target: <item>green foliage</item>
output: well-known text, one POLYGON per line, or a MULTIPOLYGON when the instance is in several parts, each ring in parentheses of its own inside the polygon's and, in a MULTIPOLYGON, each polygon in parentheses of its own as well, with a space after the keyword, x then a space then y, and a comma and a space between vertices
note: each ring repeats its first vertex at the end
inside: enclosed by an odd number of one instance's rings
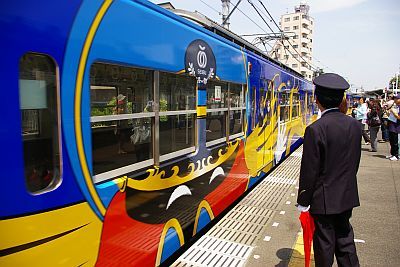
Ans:
MULTIPOLYGON (((160 112, 167 111, 168 105, 168 104, 167 100, 163 99, 160 99, 160 112)), ((167 117, 168 116, 160 116, 160 122, 166 122, 168 120, 167 117)))

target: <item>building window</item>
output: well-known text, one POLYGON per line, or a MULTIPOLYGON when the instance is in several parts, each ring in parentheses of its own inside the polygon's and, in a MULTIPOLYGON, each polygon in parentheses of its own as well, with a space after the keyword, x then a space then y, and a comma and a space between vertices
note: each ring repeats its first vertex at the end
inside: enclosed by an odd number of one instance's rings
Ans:
POLYGON ((294 20, 299 20, 299 16, 296 16, 295 15, 294 20))
MULTIPOLYGON (((294 68, 297 68, 298 66, 298 64, 292 64, 293 69, 294 68)), ((296 56, 297 56, 297 55, 296 54, 296 56)))
POLYGON ((307 18, 307 15, 302 15, 303 20, 304 19, 307 18))
POLYGON ((289 55, 285 55, 284 57, 285 59, 289 59, 289 55))
POLYGON ((292 48, 298 48, 298 45, 296 44, 292 46, 294 47, 292 48))
POLYGON ((285 26, 284 31, 289 31, 290 29, 290 27, 286 27, 285 26))
POLYGON ((293 26, 293 30, 295 30, 299 29, 299 26, 293 26))
POLYGON ((298 35, 294 35, 293 38, 294 39, 298 39, 300 37, 298 35))
POLYGON ((59 97, 57 71, 57 67, 55 63, 49 56, 45 55, 31 53, 27 53, 20 59, 19 68, 19 90, 21 119, 24 160, 24 171, 26 186, 29 192, 34 194, 38 194, 54 188, 61 180, 62 171, 61 168, 61 155, 59 109, 59 97))
POLYGON ((294 53, 293 58, 298 58, 298 56, 299 55, 295 54, 294 53))
POLYGON ((284 19, 285 22, 289 22, 290 21, 290 17, 284 19))

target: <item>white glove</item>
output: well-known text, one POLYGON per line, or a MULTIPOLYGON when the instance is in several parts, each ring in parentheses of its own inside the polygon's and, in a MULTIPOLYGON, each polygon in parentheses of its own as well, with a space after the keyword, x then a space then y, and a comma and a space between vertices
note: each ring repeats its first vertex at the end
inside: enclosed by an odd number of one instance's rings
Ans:
POLYGON ((306 207, 299 204, 296 204, 297 210, 300 212, 306 212, 310 209, 310 205, 306 207))

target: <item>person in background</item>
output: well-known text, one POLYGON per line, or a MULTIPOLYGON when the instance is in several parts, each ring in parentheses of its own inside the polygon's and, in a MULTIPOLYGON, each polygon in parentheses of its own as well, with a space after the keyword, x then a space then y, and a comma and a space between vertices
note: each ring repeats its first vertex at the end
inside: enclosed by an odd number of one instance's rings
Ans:
POLYGON ((383 139, 378 142, 384 143, 389 141, 388 121, 389 113, 387 109, 384 107, 388 104, 384 102, 383 101, 381 106, 382 108, 382 116, 381 118, 382 122, 381 126, 382 138, 383 139))
POLYGON ((388 123, 389 137, 390 144, 391 148, 390 153, 392 155, 385 157, 393 161, 395 161, 399 160, 399 153, 398 148, 399 150, 398 141, 398 135, 400 132, 400 118, 399 114, 400 100, 400 95, 395 95, 394 98, 393 102, 389 101, 387 107, 389 111, 388 123))
POLYGON ((370 131, 370 139, 371 147, 370 152, 377 152, 377 136, 379 129, 381 125, 381 108, 379 103, 378 100, 370 100, 369 102, 369 106, 370 110, 367 115, 368 123, 370 131))
POLYGON ((370 138, 367 132, 366 126, 367 124, 367 119, 368 107, 366 103, 364 103, 364 98, 361 97, 359 101, 359 104, 357 109, 355 110, 357 111, 356 118, 362 125, 362 134, 365 144, 368 145, 370 144, 370 138))
POLYGON ((298 211, 309 211, 314 219, 315 227, 313 242, 315 266, 332 266, 335 254, 338 266, 351 267, 358 267, 359 263, 354 242, 354 236, 353 229, 349 221, 353 208, 360 205, 359 200, 356 175, 358 170, 361 154, 361 138, 362 134, 360 124, 352 118, 340 112, 339 107, 345 91, 350 86, 343 77, 332 73, 325 73, 314 79, 316 100, 321 112, 321 118, 307 127, 305 131, 297 203, 298 211))
MULTIPOLYGON (((118 141, 118 154, 124 154, 128 153, 124 150, 124 144, 127 138, 126 131, 127 125, 127 121, 125 120, 118 120, 116 123, 115 130, 114 128, 114 133, 118 141)), ((120 114, 125 114, 126 112, 126 105, 125 100, 126 96, 122 94, 119 94, 116 98, 116 106, 114 109, 114 113, 115 115, 120 114)))

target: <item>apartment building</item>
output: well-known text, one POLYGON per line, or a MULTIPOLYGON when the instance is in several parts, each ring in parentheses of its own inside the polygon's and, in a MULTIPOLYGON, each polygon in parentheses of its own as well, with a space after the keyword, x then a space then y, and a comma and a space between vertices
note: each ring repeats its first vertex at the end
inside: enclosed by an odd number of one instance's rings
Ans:
POLYGON ((307 80, 312 80, 313 76, 313 71, 311 67, 313 56, 313 36, 314 20, 309 14, 310 7, 303 0, 300 5, 294 8, 295 12, 281 15, 280 26, 284 32, 287 40, 283 41, 284 42, 279 41, 275 44, 274 49, 270 52, 270 56, 276 59, 295 70, 304 75, 307 80))

